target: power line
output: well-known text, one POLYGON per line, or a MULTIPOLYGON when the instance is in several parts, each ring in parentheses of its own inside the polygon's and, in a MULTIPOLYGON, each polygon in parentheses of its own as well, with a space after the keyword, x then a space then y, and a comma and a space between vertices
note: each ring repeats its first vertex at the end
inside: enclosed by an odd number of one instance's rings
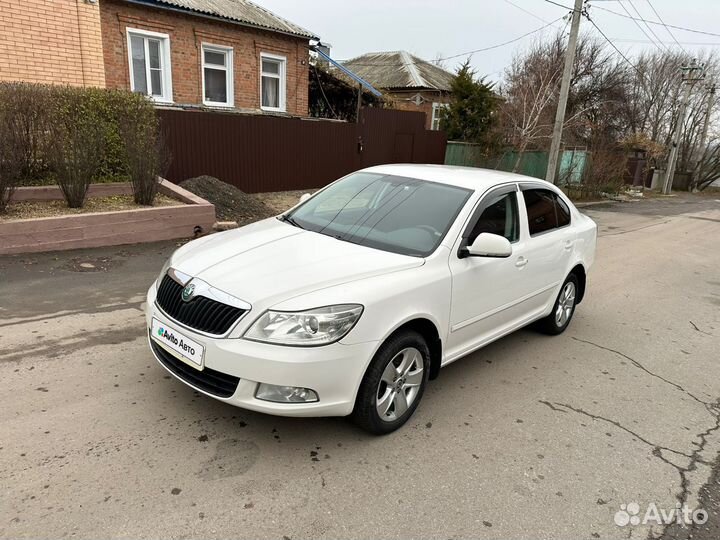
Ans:
MULTIPOLYGON (((656 40, 660 43, 660 39, 659 38, 650 25, 646 22, 644 22, 645 26, 656 40)), ((643 17, 639 11, 635 5, 632 0, 627 0, 630 5, 635 12, 639 17, 643 17)), ((662 47, 661 46, 661 50, 666 51, 666 48, 662 47)), ((651 40, 654 39, 649 36, 646 36, 651 40)), ((620 3, 622 4, 624 8, 624 4, 620 3)))
POLYGON ((574 7, 567 6, 559 3, 552 0, 545 0, 545 2, 561 7, 562 7, 570 11, 574 11, 574 7))
MULTIPOLYGON (((541 31, 553 25, 564 18, 560 17, 536 29, 510 40, 494 45, 460 53, 446 57, 435 59, 438 61, 443 61, 471 55, 477 53, 495 49, 514 43, 526 37, 541 31)), ((409 62, 400 64, 389 62, 382 62, 378 63, 374 62, 364 63, 354 63, 351 58, 350 60, 339 61, 342 63, 351 63, 352 66, 362 66, 383 67, 416 65, 421 62, 409 62)), ((430 63, 425 61, 420 61, 423 63, 430 63)))
POLYGON ((641 79, 645 82, 645 75, 640 71, 638 67, 629 60, 620 50, 605 34, 597 25, 589 15, 586 11, 584 14, 587 19, 592 25, 600 34, 615 50, 623 59, 629 65, 637 72, 641 79))
POLYGON ((687 52, 676 38, 657 11, 650 0, 646 0, 651 8, 658 19, 663 25, 668 33, 679 47, 687 54, 687 52))
MULTIPOLYGON (((657 21, 647 20, 643 18, 637 18, 614 11, 600 6, 594 5, 594 9, 600 10, 625 18, 633 19, 651 24, 660 25, 670 28, 690 32, 718 37, 720 37, 720 34, 704 31, 687 28, 669 24, 665 24, 657 21)), ((549 0, 544 0, 551 3, 556 3, 549 0)), ((567 7, 560 4, 556 4, 562 7, 567 7)))
MULTIPOLYGON (((640 30, 650 41, 654 45, 659 48, 663 52, 666 50, 662 46, 657 44, 644 28, 641 25, 638 21, 633 18, 632 19, 634 23, 640 30)), ((626 12, 629 17, 633 17, 629 11, 625 6, 624 2, 619 2, 622 9, 626 12)))
POLYGON ((532 12, 516 4, 510 0, 503 0, 503 1, 519 10, 520 10, 533 17, 536 19, 540 20, 542 22, 547 23, 548 21, 544 19, 532 12))
MULTIPOLYGON (((676 42, 679 46, 683 44, 693 46, 720 46, 720 42, 676 42)), ((639 43, 652 43, 651 41, 639 39, 621 38, 610 38, 616 42, 639 43)), ((675 42, 669 41, 661 41, 662 44, 667 45, 671 45, 675 42)))

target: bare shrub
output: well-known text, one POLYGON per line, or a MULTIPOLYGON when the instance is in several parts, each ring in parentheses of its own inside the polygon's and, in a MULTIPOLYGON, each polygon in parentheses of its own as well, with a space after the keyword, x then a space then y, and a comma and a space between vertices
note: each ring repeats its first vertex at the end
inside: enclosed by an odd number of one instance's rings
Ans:
POLYGON ((169 164, 170 158, 160 127, 159 119, 152 104, 145 96, 124 92, 116 95, 116 115, 118 129, 124 150, 123 157, 132 186, 134 199, 137 204, 146 205, 152 205, 158 190, 160 176, 164 175, 169 164))
POLYGON ((57 182, 69 207, 78 208, 83 207, 89 186, 100 170, 104 152, 106 126, 92 98, 100 99, 103 91, 98 89, 84 89, 65 87, 53 90, 50 126, 50 138, 48 146, 48 156, 57 182))
POLYGON ((9 100, 6 95, 6 88, 0 88, 0 213, 5 212, 8 203, 22 176, 22 140, 17 121, 17 116, 9 105, 9 100))

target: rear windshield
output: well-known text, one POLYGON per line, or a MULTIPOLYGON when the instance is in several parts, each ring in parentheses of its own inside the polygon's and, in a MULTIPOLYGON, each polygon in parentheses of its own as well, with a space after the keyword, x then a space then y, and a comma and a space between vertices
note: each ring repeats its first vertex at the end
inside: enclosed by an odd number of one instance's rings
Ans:
POLYGON ((349 175, 316 195, 286 216, 299 227, 361 245, 400 254, 423 257, 433 252, 440 243, 471 194, 470 190, 448 185, 417 179, 373 173, 362 172, 349 175))

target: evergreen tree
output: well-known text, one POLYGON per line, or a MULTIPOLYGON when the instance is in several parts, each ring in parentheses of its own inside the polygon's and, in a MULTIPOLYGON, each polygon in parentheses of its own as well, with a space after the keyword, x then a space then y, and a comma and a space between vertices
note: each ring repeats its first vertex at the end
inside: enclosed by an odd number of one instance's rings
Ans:
POLYGON ((470 68, 469 59, 458 70, 451 85, 452 101, 442 114, 441 127, 447 134, 448 140, 452 140, 475 143, 486 143, 495 119, 493 114, 498 104, 497 99, 492 89, 493 84, 486 84, 483 79, 477 79, 475 71, 470 68))

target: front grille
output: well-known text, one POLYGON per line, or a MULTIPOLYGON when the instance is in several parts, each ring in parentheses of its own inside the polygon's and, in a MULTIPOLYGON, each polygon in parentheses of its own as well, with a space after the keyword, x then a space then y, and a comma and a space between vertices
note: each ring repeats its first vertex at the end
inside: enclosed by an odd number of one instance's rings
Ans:
POLYGON ((198 295, 187 301, 183 301, 181 296, 183 287, 168 275, 165 275, 158 289, 156 300, 158 304, 167 315, 179 322, 189 327, 209 334, 222 335, 226 333, 237 319, 243 314, 245 310, 219 302, 203 296, 198 295))
POLYGON ((235 392, 239 382, 239 378, 216 371, 206 367, 201 371, 197 370, 178 359, 150 339, 152 349, 159 361, 169 370, 180 379, 197 388, 203 391, 216 396, 226 398, 231 397, 235 392))

